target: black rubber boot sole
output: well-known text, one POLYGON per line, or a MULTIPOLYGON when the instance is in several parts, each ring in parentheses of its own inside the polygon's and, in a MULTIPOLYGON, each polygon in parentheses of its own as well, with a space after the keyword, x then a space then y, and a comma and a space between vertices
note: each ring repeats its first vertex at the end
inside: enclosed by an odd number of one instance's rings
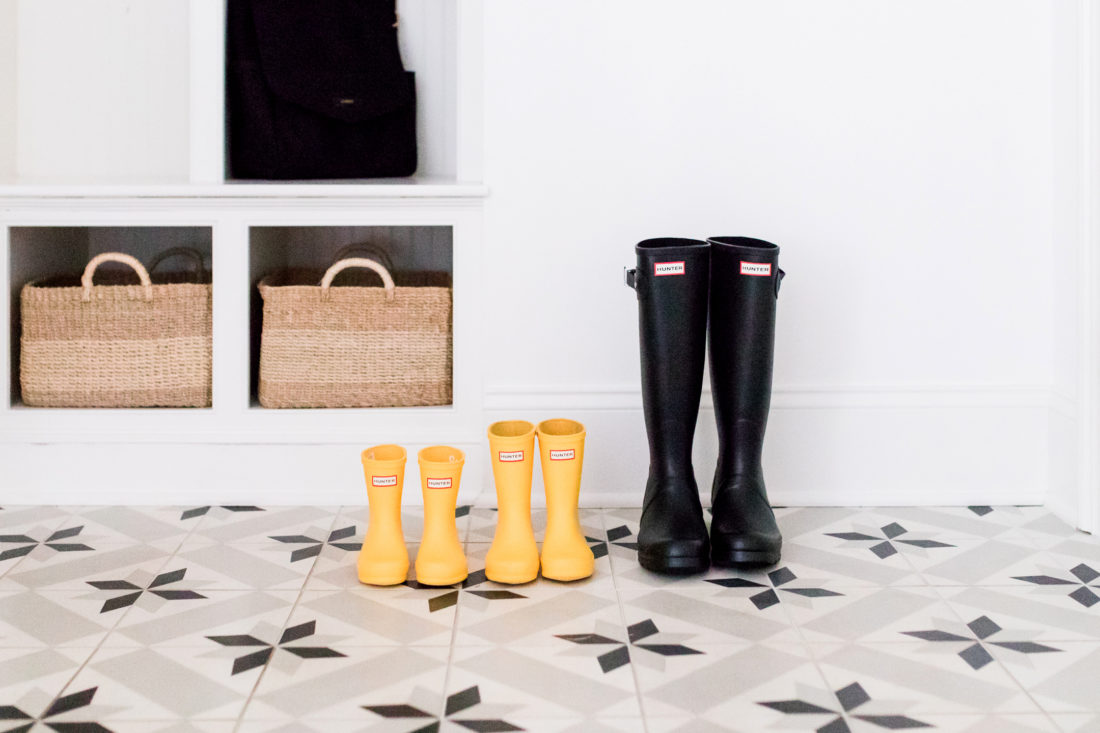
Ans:
POLYGON ((732 549, 720 550, 716 548, 712 554, 712 564, 717 567, 727 568, 748 567, 771 566, 778 564, 781 557, 781 548, 769 549, 732 549))
POLYGON ((638 553, 639 564, 644 568, 652 572, 669 575, 690 575, 703 573, 709 569, 711 561, 709 547, 703 544, 697 551, 689 553, 681 552, 674 554, 659 550, 646 552, 640 549, 638 553))

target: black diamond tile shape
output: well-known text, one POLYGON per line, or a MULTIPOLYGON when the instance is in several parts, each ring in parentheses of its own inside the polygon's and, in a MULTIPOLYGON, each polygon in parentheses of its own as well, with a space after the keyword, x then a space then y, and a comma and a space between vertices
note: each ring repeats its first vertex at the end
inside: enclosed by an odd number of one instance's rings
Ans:
POLYGON ((361 548, 361 543, 339 541, 354 536, 356 528, 352 525, 330 532, 327 538, 322 540, 303 535, 273 536, 269 538, 287 544, 304 545, 292 551, 290 558, 291 563, 319 556, 325 546, 336 547, 347 552, 358 552, 361 548))
POLYGON ((901 633, 930 642, 974 642, 957 654, 973 669, 978 670, 995 660, 984 645, 989 644, 1023 654, 1058 652, 1063 650, 1028 641, 992 641, 991 638, 1003 630, 1000 626, 987 616, 981 616, 966 624, 973 636, 969 637, 940 630, 907 631, 901 633))
POLYGON ((34 716, 10 705, 0 706, 0 720, 15 721, 25 721, 14 728, 6 729, 5 733, 27 733, 39 723, 59 733, 112 733, 111 730, 99 723, 90 721, 79 721, 51 722, 49 719, 90 705, 99 687, 93 687, 82 691, 59 697, 40 715, 34 716))
POLYGON ((1090 608, 1100 602, 1100 596, 1093 589, 1100 589, 1100 572, 1085 563, 1081 563, 1068 571, 1073 579, 1067 579, 1047 575, 1029 576, 1014 576, 1013 579, 1043 586, 1065 585, 1078 587, 1066 595, 1084 607, 1090 608))
POLYGON ((630 646, 665 657, 703 654, 704 652, 679 644, 641 643, 642 641, 659 633, 659 629, 651 619, 631 625, 627 629, 628 642, 624 642, 594 633, 568 634, 559 634, 554 637, 580 645, 595 645, 612 646, 612 649, 597 656, 598 663, 605 674, 631 663, 630 646))
POLYGON ((906 539, 902 538, 909 532, 900 523, 894 522, 879 529, 883 536, 879 537, 858 532, 824 533, 828 536, 851 542, 875 542, 869 549, 878 559, 885 559, 899 553, 898 544, 928 549, 956 547, 953 545, 928 539, 906 539))
MULTIPOLYGON (((458 589, 449 590, 440 595, 428 598, 429 612, 433 613, 457 605, 461 593, 466 593, 490 601, 497 601, 521 599, 525 599, 529 597, 507 589, 477 589, 479 585, 489 581, 483 568, 469 573, 466 579, 459 585, 458 589)), ((407 581, 402 585, 415 589, 439 590, 439 586, 428 586, 422 585, 415 581, 407 581)))
MULTIPOLYGON (((202 506, 185 510, 180 517, 181 521, 197 517, 205 516, 215 507, 211 506, 202 506)), ((216 508, 219 508, 230 513, 265 511, 265 509, 255 506, 233 505, 222 505, 216 508)))
POLYGON ((761 583, 738 577, 710 579, 706 581, 727 588, 765 588, 762 592, 751 595, 749 599, 759 611, 781 603, 780 591, 811 598, 842 596, 843 594, 822 588, 812 587, 790 588, 782 586, 797 580, 797 576, 786 566, 767 573, 772 589, 761 583))
POLYGON ((186 569, 180 569, 175 571, 160 574, 146 587, 139 586, 129 581, 123 580, 85 581, 90 585, 100 590, 111 591, 127 591, 122 594, 106 601, 101 609, 100 613, 104 613, 133 605, 143 594, 147 592, 166 600, 184 600, 205 599, 206 597, 194 591, 174 589, 164 590, 157 590, 163 586, 178 582, 184 578, 186 569))
POLYGON ((444 712, 442 718, 433 713, 408 704, 370 705, 363 708, 387 720, 406 720, 415 721, 418 726, 411 733, 433 733, 440 730, 441 722, 445 720, 469 730, 488 733, 515 731, 525 730, 500 718, 478 718, 456 717, 474 709, 482 702, 478 686, 475 685, 448 696, 444 703, 444 712), (429 718, 432 722, 421 726, 419 722, 429 718))
POLYGON ((83 525, 56 531, 43 540, 38 540, 26 535, 0 535, 0 544, 18 544, 23 546, 0 552, 0 561, 26 556, 39 546, 47 547, 57 552, 67 552, 94 551, 92 547, 81 543, 61 542, 61 540, 69 539, 77 536, 83 529, 83 525))
POLYGON ((799 699, 759 702, 757 704, 787 715, 814 715, 831 714, 835 716, 830 722, 816 729, 817 733, 851 733, 848 720, 852 719, 862 721, 878 727, 891 730, 934 727, 930 724, 902 715, 863 715, 852 712, 871 700, 870 696, 857 681, 833 693, 840 707, 839 711, 830 709, 799 699))
POLYGON ((287 628, 283 631, 278 642, 271 643, 249 634, 205 637, 225 647, 261 647, 256 651, 235 659, 231 674, 235 675, 265 665, 271 658, 276 650, 282 650, 304 659, 314 659, 347 656, 328 647, 310 646, 287 646, 291 643, 313 635, 316 629, 316 620, 287 628))
POLYGON ((604 532, 604 538, 586 536, 585 538, 597 559, 607 556, 611 546, 620 547, 637 552, 637 541, 630 541, 634 533, 625 525, 620 525, 604 532))
POLYGON ((988 515, 994 511, 993 507, 989 506, 969 506, 968 509, 979 517, 988 515))

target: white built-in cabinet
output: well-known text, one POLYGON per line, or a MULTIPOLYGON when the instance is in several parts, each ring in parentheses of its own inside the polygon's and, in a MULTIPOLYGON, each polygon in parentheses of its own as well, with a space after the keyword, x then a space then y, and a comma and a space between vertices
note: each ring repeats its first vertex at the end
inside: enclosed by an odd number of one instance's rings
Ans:
MULTIPOLYGON (((216 0, 0 0, 0 282, 6 290, 0 306, 0 417, 0 490, 39 491, 41 502, 169 501, 228 500, 349 503, 363 500, 357 451, 370 443, 395 442, 408 446, 411 464, 419 447, 443 442, 478 451, 484 429, 479 363, 482 217, 481 150, 480 0, 398 0, 400 38, 406 67, 417 72, 419 170, 411 179, 325 182, 272 183, 225 180, 224 5, 216 0), (213 272, 213 405, 205 409, 49 409, 24 406, 19 389, 19 292, 25 283, 48 275, 78 272, 95 253, 119 248, 146 260, 176 245, 203 252, 213 272), (325 268, 341 247, 362 241, 385 248, 399 270, 448 271, 454 284, 453 405, 423 408, 270 410, 258 405, 255 388, 261 320, 256 284, 262 276, 291 267, 325 268)), ((479 461, 468 461, 462 492, 468 499, 482 489, 479 461)))

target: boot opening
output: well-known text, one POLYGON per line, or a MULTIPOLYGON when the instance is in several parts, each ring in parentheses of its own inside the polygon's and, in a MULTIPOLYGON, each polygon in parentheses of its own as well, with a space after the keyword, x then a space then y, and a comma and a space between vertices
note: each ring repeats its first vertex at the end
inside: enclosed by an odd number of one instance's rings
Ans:
POLYGON ((372 446, 364 450, 361 455, 362 460, 389 461, 404 460, 406 457, 406 450, 400 446, 391 444, 372 446))
POLYGON ((455 464, 464 462, 464 453, 460 450, 456 448, 448 446, 433 446, 422 449, 418 454, 418 458, 421 463, 455 464))
POLYGON ((748 237, 730 236, 716 236, 708 238, 708 242, 717 244, 770 251, 778 250, 778 245, 767 241, 748 237))
POLYGON ((549 436, 565 437, 583 434, 585 431, 584 425, 574 420, 566 419, 551 419, 539 423, 538 429, 539 433, 549 436))
POLYGON ((515 420, 511 421, 502 421, 494 423, 489 427, 489 434, 493 437, 523 437, 532 433, 535 429, 534 425, 529 422, 521 420, 515 420))
POLYGON ((686 238, 664 237, 643 240, 635 246, 639 249, 657 249, 675 247, 707 247, 706 243, 699 240, 686 238))

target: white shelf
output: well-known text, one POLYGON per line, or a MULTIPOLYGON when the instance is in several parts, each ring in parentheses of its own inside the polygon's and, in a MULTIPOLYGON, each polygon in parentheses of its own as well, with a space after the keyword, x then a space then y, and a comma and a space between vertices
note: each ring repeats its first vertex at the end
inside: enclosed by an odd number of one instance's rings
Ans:
POLYGON ((488 189, 484 184, 449 181, 445 179, 416 177, 407 179, 388 179, 288 182, 231 181, 219 184, 162 183, 92 184, 42 184, 38 183, 0 184, 0 202, 6 199, 17 200, 92 198, 115 199, 299 199, 303 198, 322 199, 345 198, 378 199, 481 199, 488 195, 488 189))

